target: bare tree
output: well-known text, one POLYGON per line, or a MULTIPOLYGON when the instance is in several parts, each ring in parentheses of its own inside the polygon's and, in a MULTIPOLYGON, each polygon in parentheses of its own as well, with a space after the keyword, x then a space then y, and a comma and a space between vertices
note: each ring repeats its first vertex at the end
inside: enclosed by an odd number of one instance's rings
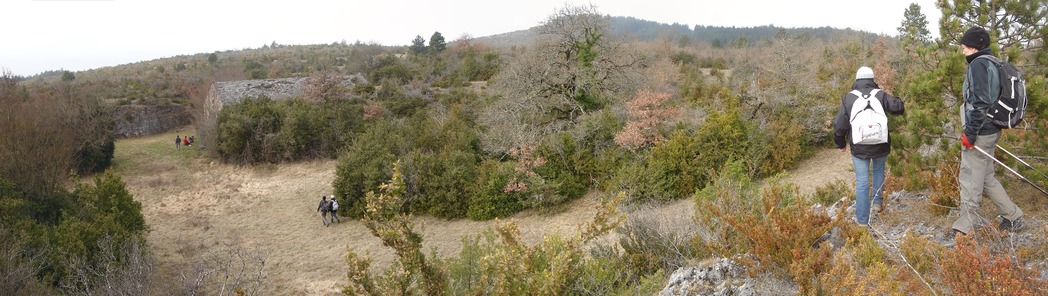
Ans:
MULTIPOLYGON (((56 198, 53 194, 69 176, 70 169, 74 168, 76 149, 80 146, 77 142, 76 125, 69 121, 79 110, 75 103, 69 100, 56 98, 46 93, 37 93, 27 96, 16 95, 17 91, 5 92, 0 100, 0 127, 4 128, 0 135, 0 173, 0 178, 13 182, 18 187, 24 189, 27 197, 34 199, 56 198)), ((57 219, 57 212, 51 217, 37 217, 49 220, 57 219)))
POLYGON ((48 288, 35 277, 43 270, 48 256, 49 248, 30 248, 24 240, 7 228, 7 225, 0 225, 0 295, 22 295, 45 294, 48 288))
POLYGON ((183 262, 178 275, 181 285, 180 295, 208 295, 212 294, 221 295, 235 294, 240 295, 262 295, 266 294, 262 285, 265 280, 265 266, 267 258, 264 252, 257 248, 248 248, 239 243, 231 243, 222 248, 214 249, 209 249, 202 256, 194 256, 188 247, 181 248, 179 252, 183 257, 183 262))
POLYGON ((631 94, 635 85, 630 77, 635 77, 643 59, 610 34, 606 18, 592 6, 567 7, 550 16, 537 30, 540 36, 533 47, 512 53, 507 66, 493 80, 494 89, 500 99, 482 114, 481 122, 489 126, 489 132, 484 136, 485 149, 494 152, 504 152, 513 147, 523 147, 546 135, 560 131, 580 121, 587 113, 618 102, 622 96, 631 94))
POLYGON ((64 293, 78 295, 150 295, 162 292, 154 290, 155 260, 149 251, 144 239, 133 239, 118 243, 108 236, 98 240, 98 250, 95 254, 94 262, 87 258, 78 257, 70 258, 69 276, 64 279, 60 285, 64 293))

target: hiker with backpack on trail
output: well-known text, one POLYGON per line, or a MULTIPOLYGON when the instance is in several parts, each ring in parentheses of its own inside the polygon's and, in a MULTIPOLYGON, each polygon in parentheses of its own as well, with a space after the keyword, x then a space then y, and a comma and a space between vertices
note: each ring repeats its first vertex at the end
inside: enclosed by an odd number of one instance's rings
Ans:
POLYGON ((857 70, 856 79, 850 92, 844 95, 841 106, 834 120, 834 140, 837 147, 843 152, 847 151, 846 140, 850 138, 852 159, 856 176, 855 219, 860 226, 868 226, 871 213, 882 210, 882 192, 885 176, 885 161, 891 150, 887 114, 900 115, 904 113, 904 103, 898 98, 880 89, 874 80, 874 73, 871 68, 863 66, 857 70))
POLYGON ((327 196, 323 195, 319 205, 318 206, 317 211, 321 213, 322 221, 325 227, 329 226, 330 222, 328 220, 328 215, 330 211, 331 207, 331 203, 327 200, 327 196))
POLYGON ((960 139, 962 145, 960 167, 958 177, 960 188, 960 217, 953 223, 950 237, 969 234, 981 220, 976 212, 980 206, 984 194, 994 203, 1002 220, 998 226, 1002 230, 1014 231, 1021 227, 1022 210, 1011 200, 1004 188, 994 175, 995 171, 993 155, 1001 134, 1001 129, 1013 126, 1021 121, 1025 105, 1025 86, 1014 67, 1002 62, 994 56, 990 44, 990 35, 984 28, 973 26, 965 32, 960 41, 960 48, 968 64, 962 90, 964 102, 961 107, 960 113, 963 130, 960 139), (1021 110, 1014 105, 1006 111, 1000 111, 999 104, 1005 103, 1005 96, 1014 101, 1017 93, 1022 95, 1021 110), (1019 110, 1018 114, 1009 111, 1019 110))
POLYGON ((341 223, 340 219, 337 215, 337 211, 339 207, 339 205, 336 200, 335 195, 331 195, 330 206, 330 218, 332 221, 332 223, 341 223))

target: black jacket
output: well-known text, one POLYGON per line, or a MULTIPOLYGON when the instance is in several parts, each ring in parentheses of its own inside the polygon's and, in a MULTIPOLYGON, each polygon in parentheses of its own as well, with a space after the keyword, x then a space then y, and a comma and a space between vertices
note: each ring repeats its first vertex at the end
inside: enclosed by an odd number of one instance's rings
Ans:
POLYGON ((968 139, 973 143, 978 135, 988 135, 1000 132, 1000 128, 991 123, 986 115, 990 108, 996 101, 1001 90, 999 72, 996 66, 986 59, 976 59, 980 56, 992 54, 991 50, 987 48, 965 57, 968 63, 963 89, 964 104, 962 104, 962 113, 963 133, 968 135, 968 139))
POLYGON ((326 200, 322 200, 318 206, 317 212, 329 212, 331 207, 331 205, 329 201, 325 199, 326 200))
MULTIPOLYGON (((838 148, 844 148, 846 143, 852 143, 846 139, 850 136, 851 130, 849 110, 858 97, 848 92, 842 99, 842 103, 838 113, 834 120, 834 140, 838 148)), ((851 151, 854 156, 863 159, 870 159, 888 155, 891 148, 890 144, 891 140, 889 131, 889 136, 888 143, 869 145, 851 145, 851 151)), ((904 103, 898 98, 893 96, 882 90, 876 96, 888 114, 901 115, 904 111, 904 103)), ((879 89, 879 86, 875 83, 873 79, 857 79, 851 88, 857 90, 864 94, 868 94, 874 89, 879 89)))

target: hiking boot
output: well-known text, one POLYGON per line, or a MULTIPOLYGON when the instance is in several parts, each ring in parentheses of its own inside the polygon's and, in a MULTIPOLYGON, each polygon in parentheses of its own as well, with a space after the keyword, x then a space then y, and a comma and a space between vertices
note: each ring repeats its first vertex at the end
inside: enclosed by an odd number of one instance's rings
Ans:
POLYGON ((1002 217, 1000 224, 998 225, 998 229, 1002 231, 1015 232, 1019 231, 1023 227, 1024 223, 1020 220, 1022 219, 1011 220, 1002 217))

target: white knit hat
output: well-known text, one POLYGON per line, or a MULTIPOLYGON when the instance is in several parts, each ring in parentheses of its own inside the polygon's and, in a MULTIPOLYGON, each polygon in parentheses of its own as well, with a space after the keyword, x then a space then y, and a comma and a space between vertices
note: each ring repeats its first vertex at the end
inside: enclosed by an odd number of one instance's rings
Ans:
POLYGON ((874 77, 874 73, 872 69, 868 67, 864 66, 860 67, 856 73, 856 80, 863 79, 873 79, 874 77))

